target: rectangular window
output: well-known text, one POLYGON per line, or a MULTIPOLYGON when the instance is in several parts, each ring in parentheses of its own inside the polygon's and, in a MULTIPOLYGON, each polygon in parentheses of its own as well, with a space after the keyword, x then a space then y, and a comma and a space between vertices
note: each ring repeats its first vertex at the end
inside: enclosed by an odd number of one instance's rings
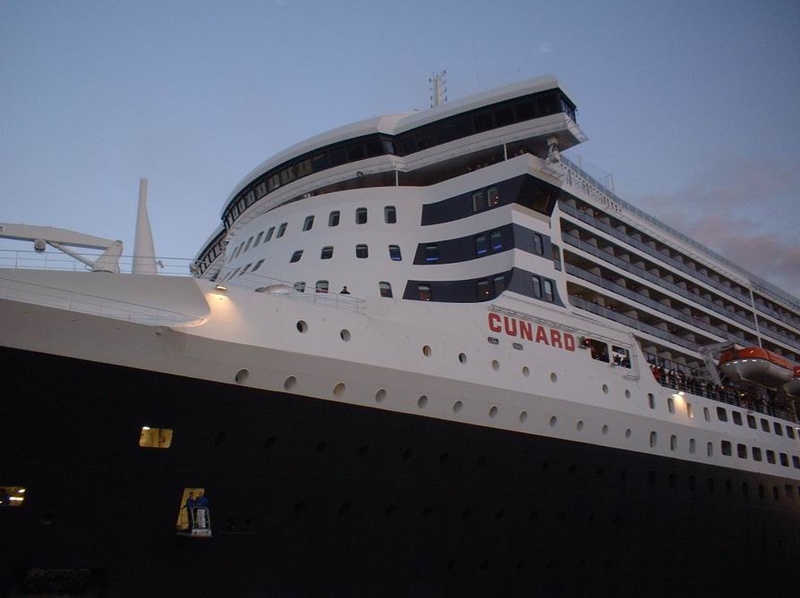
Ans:
POLYGON ((326 280, 320 280, 316 282, 316 293, 328 293, 329 286, 329 282, 326 280))
POLYGON ((257 236, 253 246, 254 248, 258 246, 260 243, 264 234, 264 231, 261 231, 257 236))
POLYGON ((544 253, 543 248, 543 243, 542 236, 537 233, 533 233, 533 243, 534 253, 541 256, 544 253))
POLYGON ((487 191, 487 195, 488 203, 489 207, 494 207, 498 206, 500 202, 500 198, 499 191, 497 187, 490 187, 487 191))
POLYGON ((303 250, 296 250, 291 257, 290 262, 290 263, 294 263, 299 262, 303 254, 303 250))
POLYGON ((267 242, 271 240, 275 231, 275 227, 271 227, 268 231, 264 242, 266 243, 267 242))
POLYGON ((362 259, 367 258, 368 256, 368 246, 365 244, 358 244, 356 247, 356 257, 362 259))
POLYGON ((721 440, 721 451, 723 455, 727 456, 731 456, 732 454, 732 445, 730 441, 723 440, 722 442, 721 440))
POLYGON ((491 241, 491 245, 492 251, 498 251, 503 248, 503 244, 502 231, 496 230, 497 231, 492 231, 490 237, 491 241))
POLYGON ((473 200, 473 212, 477 213, 486 209, 486 200, 484 191, 480 190, 473 193, 472 202, 473 200))
POLYGON ((783 426, 778 422, 773 422, 773 426, 775 434, 781 436, 783 436, 783 426))
POLYGON ((796 438, 795 431, 790 425, 786 425, 786 433, 789 438, 794 439, 796 438))
POLYGON ((256 263, 252 270, 254 272, 258 270, 266 259, 263 258, 256 262, 256 263))
POLYGON ((747 449, 746 445, 742 444, 737 444, 737 454, 739 458, 746 459, 747 457, 747 449))
POLYGON ((333 250, 334 250, 333 246, 326 246, 322 248, 321 253, 321 259, 325 260, 326 259, 331 259, 333 255, 333 250))
POLYGON ((143 426, 140 431, 139 446, 145 448, 153 448, 166 449, 170 448, 173 436, 173 430, 165 428, 153 428, 149 426, 143 426))
POLYGON ((392 261, 400 261, 402 260, 400 247, 397 245, 389 245, 389 254, 392 261))
POLYGON ((307 159, 300 162, 296 165, 296 171, 298 178, 306 176, 312 173, 312 166, 311 159, 307 159))
POLYGON ((667 399, 669 413, 674 414, 675 412, 674 401, 671 397, 667 399))
POLYGON ((295 179, 295 175, 293 170, 294 169, 290 167, 285 169, 280 172, 281 182, 283 184, 287 184, 291 182, 295 179))
POLYGON ((780 464, 785 467, 789 467, 788 455, 785 453, 780 453, 779 456, 780 460, 780 464))
POLYGON ((309 215, 311 216, 307 216, 304 222, 302 230, 304 231, 308 231, 312 229, 314 221, 314 215, 309 215))
POLYGON ((425 301, 432 301, 432 294, 430 286, 422 284, 418 286, 418 295, 420 300, 425 301))
POLYGON ((762 431, 769 433, 770 432, 769 421, 763 418, 760 419, 760 420, 762 431))
POLYGON ((287 227, 287 223, 282 223, 279 228, 277 233, 277 237, 275 238, 281 238, 284 234, 287 227))
POLYGON ((272 191, 280 186, 280 180, 279 176, 276 174, 269 177, 267 183, 268 181, 268 185, 269 191, 272 191))
POLYGON ((732 417, 734 424, 739 425, 739 426, 743 425, 743 421, 741 412, 736 411, 732 409, 732 417))
POLYGON ((756 419, 753 415, 749 414, 748 413, 747 418, 748 427, 752 429, 757 429, 757 426, 756 419))
POLYGON ((770 464, 774 464, 776 463, 776 459, 775 452, 772 450, 766 450, 767 460, 770 464))
POLYGON ((357 208, 355 222, 360 225, 367 223, 367 208, 361 207, 357 208))
POLYGON ((437 245, 433 244, 434 245, 427 245, 425 248, 425 261, 428 263, 435 262, 439 260, 439 254, 437 245))
POLYGON ((385 223, 389 224, 393 224, 397 222, 396 210, 395 206, 386 206, 384 210, 385 223))
POLYGON ((552 281, 546 279, 543 281, 544 295, 544 299, 549 302, 554 302, 554 294, 552 281))
POLYGON ((541 279, 537 276, 532 276, 532 293, 533 297, 541 299, 542 297, 541 279))
POLYGON ((330 227, 334 227, 339 225, 340 217, 340 212, 338 211, 333 211, 329 213, 329 217, 328 226, 330 227))
POLYGON ((763 458, 762 456, 762 452, 760 447, 752 447, 752 456, 755 461, 761 462, 763 458))
POLYGON ((498 296, 506 289, 504 276, 501 275, 494 277, 493 281, 494 287, 494 296, 498 296))
POLYGON ((250 248, 253 241, 253 237, 251 236, 248 240, 245 247, 244 252, 246 252, 250 248))
POLYGON ((721 407, 716 408, 718 420, 723 422, 727 422, 728 421, 727 412, 725 408, 721 407))
POLYGON ((800 469, 800 457, 793 455, 792 458, 793 467, 797 469, 800 469))
POLYGON ((647 398, 648 396, 648 404, 650 409, 655 409, 655 403, 654 394, 652 393, 648 393, 647 398))
POLYGON ((488 280, 482 280, 477 283, 477 297, 479 301, 486 300, 491 298, 491 290, 490 285, 488 280))
POLYGON ((294 283, 294 290, 300 293, 304 293, 306 285, 305 281, 298 281, 294 283))
POLYGON ((7 485, 0 487, 0 508, 9 507, 21 507, 24 502, 26 491, 25 487, 7 485))
POLYGON ((391 285, 390 283, 382 280, 379 284, 380 296, 387 298, 391 298, 393 297, 391 285))
POLYGON ((485 235, 480 235, 475 238, 475 251, 476 255, 480 256, 486 254, 488 250, 487 239, 485 235))

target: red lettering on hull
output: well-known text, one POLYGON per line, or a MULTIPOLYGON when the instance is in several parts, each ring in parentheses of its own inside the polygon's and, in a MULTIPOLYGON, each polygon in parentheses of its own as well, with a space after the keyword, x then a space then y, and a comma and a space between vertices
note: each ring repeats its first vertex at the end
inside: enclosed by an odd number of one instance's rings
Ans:
POLYGON ((497 334, 503 333, 510 337, 515 337, 571 352, 575 351, 576 343, 574 335, 554 328, 549 328, 538 324, 534 333, 533 325, 530 321, 518 319, 507 315, 501 316, 494 312, 488 312, 488 327, 491 332, 497 334))

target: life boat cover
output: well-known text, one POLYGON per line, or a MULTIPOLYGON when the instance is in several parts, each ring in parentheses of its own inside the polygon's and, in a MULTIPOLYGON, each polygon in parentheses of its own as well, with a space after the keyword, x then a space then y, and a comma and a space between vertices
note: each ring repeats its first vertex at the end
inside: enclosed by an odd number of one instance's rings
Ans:
POLYGON ((720 370, 731 379, 744 381, 771 388, 778 388, 791 380, 793 375, 793 364, 783 357, 765 349, 757 347, 749 347, 742 349, 735 349, 727 351, 721 355, 719 363, 720 370))
POLYGON ((793 375, 790 381, 785 384, 783 388, 786 393, 788 397, 795 399, 800 399, 800 366, 795 366, 793 370, 793 375))

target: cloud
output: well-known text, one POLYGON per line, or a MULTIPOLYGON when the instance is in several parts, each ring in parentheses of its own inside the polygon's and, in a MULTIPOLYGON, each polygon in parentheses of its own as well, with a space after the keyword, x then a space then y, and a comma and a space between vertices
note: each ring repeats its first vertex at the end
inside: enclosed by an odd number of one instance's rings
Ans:
POLYGON ((798 241, 799 213, 796 207, 800 191, 800 165, 735 160, 714 165, 702 172, 678 192, 640 199, 633 202, 666 223, 758 277, 778 286, 796 296, 800 293, 800 245, 798 241))

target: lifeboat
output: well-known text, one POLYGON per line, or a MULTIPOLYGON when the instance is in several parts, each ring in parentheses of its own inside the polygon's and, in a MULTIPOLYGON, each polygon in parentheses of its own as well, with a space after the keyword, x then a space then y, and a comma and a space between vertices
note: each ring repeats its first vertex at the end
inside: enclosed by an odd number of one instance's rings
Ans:
POLYGON ((796 369, 790 361, 766 349, 755 347, 748 347, 743 349, 732 349, 722 354, 719 361, 719 368, 725 375, 734 380, 739 380, 770 388, 777 388, 791 381, 796 369))
POLYGON ((791 379, 785 384, 783 388, 788 397, 795 399, 800 399, 800 366, 795 366, 793 370, 793 375, 791 379))

